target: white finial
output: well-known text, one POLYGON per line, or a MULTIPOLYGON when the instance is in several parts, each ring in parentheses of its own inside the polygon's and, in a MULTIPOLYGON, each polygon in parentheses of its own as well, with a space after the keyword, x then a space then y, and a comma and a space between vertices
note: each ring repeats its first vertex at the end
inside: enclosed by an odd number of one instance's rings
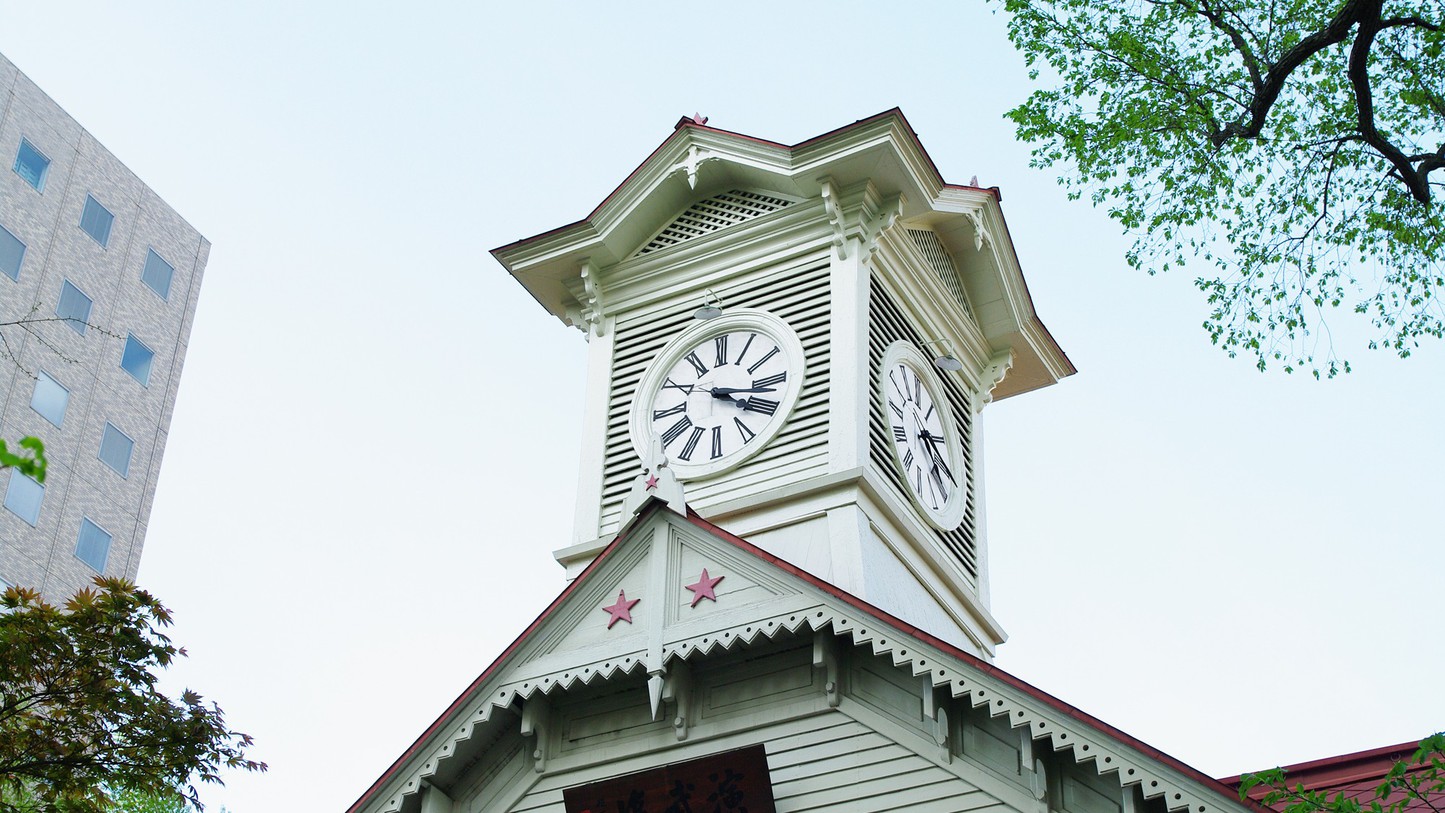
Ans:
POLYGON ((628 495, 623 504, 623 515, 628 518, 634 515, 653 497, 663 500, 669 508, 685 516, 687 511, 684 492, 681 483, 668 465, 660 438, 654 436, 647 457, 643 462, 645 470, 634 479, 628 495))

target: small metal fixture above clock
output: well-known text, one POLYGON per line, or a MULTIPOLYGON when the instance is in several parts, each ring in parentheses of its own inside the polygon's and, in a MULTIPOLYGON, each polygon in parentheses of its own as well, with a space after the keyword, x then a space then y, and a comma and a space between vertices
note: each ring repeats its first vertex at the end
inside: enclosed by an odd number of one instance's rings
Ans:
POLYGON ((721 301, 711 289, 708 289, 703 299, 703 305, 694 312, 693 318, 700 321, 706 321, 718 318, 723 314, 722 305, 721 301))
POLYGON ((950 351, 948 339, 940 339, 926 342, 925 346, 944 344, 943 352, 933 357, 932 362, 935 367, 942 370, 952 372, 962 371, 964 365, 950 351))

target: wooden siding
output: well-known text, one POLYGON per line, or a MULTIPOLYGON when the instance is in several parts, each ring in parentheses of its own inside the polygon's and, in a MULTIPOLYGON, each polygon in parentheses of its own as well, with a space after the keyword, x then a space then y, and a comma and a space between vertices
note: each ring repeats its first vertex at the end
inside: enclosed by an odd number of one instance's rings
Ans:
MULTIPOLYGON (((840 813, 878 813, 899 810, 945 813, 997 810, 1001 813, 1011 809, 953 772, 923 757, 837 712, 788 723, 778 723, 754 734, 767 744, 769 768, 778 813, 825 810, 840 813)), ((594 779, 590 771, 585 779, 565 774, 542 776, 524 796, 505 808, 487 806, 480 798, 472 797, 455 809, 469 813, 564 813, 562 788, 594 779)), ((668 761, 678 761, 707 753, 707 750, 667 756, 668 761)))
POLYGON ((769 762, 778 812, 825 810, 852 813, 874 813, 897 810, 922 811, 971 811, 999 807, 998 800, 974 787, 955 774, 857 722, 831 716, 807 733, 768 742, 769 762))
MULTIPOLYGON (((719 476, 687 482, 688 502, 701 505, 724 500, 737 493, 757 491, 762 484, 773 486, 826 470, 829 372, 829 266, 826 259, 815 258, 807 262, 762 269, 727 286, 714 288, 726 308, 754 308, 770 312, 787 322, 797 332, 806 356, 805 384, 793 413, 769 446, 742 465, 719 476)), ((651 362, 671 338, 693 323, 691 308, 673 305, 630 315, 616 323, 603 478, 602 508, 599 536, 614 532, 620 527, 621 505, 641 464, 629 438, 629 414, 640 378, 651 362)))
MULTIPOLYGON (((864 649, 847 649, 841 654, 847 665, 846 700, 839 710, 826 706, 822 674, 813 668, 810 636, 789 637, 697 663, 693 674, 699 708, 687 741, 675 741, 669 713, 651 722, 642 676, 629 676, 613 689, 604 686, 549 698, 549 723, 555 731, 547 772, 535 774, 524 752, 535 744, 512 733, 498 739, 483 758, 476 760, 453 809, 457 813, 564 813, 564 788, 760 742, 765 744, 777 811, 784 813, 807 811, 875 813, 906 810, 927 813, 1018 812, 1020 794, 999 795, 1000 779, 985 777, 973 760, 941 757, 923 716, 922 692, 934 692, 932 685, 864 649), (881 726, 868 721, 882 717, 892 721, 881 726)), ((970 708, 946 699, 951 714, 968 717, 970 708)), ((1066 810, 1066 813, 1106 813, 1093 807, 1066 810)))
MULTIPOLYGON (((976 509, 977 487, 973 457, 973 396, 956 375, 941 375, 949 406, 958 424, 964 454, 967 492, 964 518, 959 527, 951 532, 933 531, 940 546, 958 561, 967 575, 971 586, 977 590, 979 571, 976 531, 976 509)), ((895 341, 907 340, 928 354, 927 339, 920 335, 877 276, 871 279, 869 306, 869 359, 870 379, 877 387, 886 348, 895 341)), ((888 424, 876 392, 869 405, 869 455, 873 464, 905 502, 909 502, 908 489, 894 460, 888 424)))

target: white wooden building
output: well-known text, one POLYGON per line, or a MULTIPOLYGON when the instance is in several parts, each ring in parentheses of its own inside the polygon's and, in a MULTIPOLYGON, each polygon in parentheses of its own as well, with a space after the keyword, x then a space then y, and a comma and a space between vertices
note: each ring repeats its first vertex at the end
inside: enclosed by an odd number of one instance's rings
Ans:
POLYGON ((500 248, 493 254, 551 313, 587 332, 590 359, 575 536, 555 554, 573 580, 554 602, 351 807, 355 813, 767 811, 1012 810, 1030 813, 1210 813, 1244 809, 1229 788, 993 667, 987 662, 1006 635, 989 610, 979 437, 984 406, 1053 383, 1075 370, 1034 312, 1001 211, 999 190, 945 184, 901 113, 895 109, 790 147, 681 120, 670 136, 585 220, 500 248))

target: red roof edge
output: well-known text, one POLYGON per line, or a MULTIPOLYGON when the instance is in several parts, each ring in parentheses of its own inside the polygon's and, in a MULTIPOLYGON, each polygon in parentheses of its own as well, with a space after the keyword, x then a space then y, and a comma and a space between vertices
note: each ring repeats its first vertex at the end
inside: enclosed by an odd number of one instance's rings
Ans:
MULTIPOLYGON (((1361 751, 1327 757, 1280 767, 1286 772, 1292 786, 1297 783, 1313 789, 1378 778, 1382 780, 1386 771, 1396 762, 1409 759, 1419 747, 1418 740, 1361 751)), ((1240 783, 1244 774, 1219 779, 1223 783, 1237 787, 1240 783)), ((1269 788, 1257 787, 1250 796, 1261 795, 1269 788)))
MULTIPOLYGON (((841 600, 904 633, 939 649, 980 671, 1027 694, 1058 712, 1078 721, 1180 772, 1234 803, 1239 803, 1238 793, 1224 780, 1218 780, 1155 748, 957 647, 781 559, 705 519, 689 507, 686 520, 701 529, 841 600)), ((387 769, 348 809, 346 813, 355 813, 373 798, 384 784, 396 775, 403 764, 418 752, 429 738, 451 720, 473 692, 494 673, 573 592, 652 514, 667 507, 665 502, 653 497, 576 578, 508 646, 387 769)), ((1243 803, 1261 813, 1274 812, 1251 799, 1243 803)))
MULTIPOLYGON (((1240 802, 1236 791, 1220 781, 1088 714, 966 651, 938 638, 835 586, 781 559, 704 519, 689 508, 688 519, 695 525, 728 541, 779 568, 800 578, 826 593, 834 596, 905 633, 940 649, 998 680, 1022 691, 1052 708, 1109 736, 1185 774, 1234 803, 1240 802)), ((1259 811, 1272 811, 1253 802, 1245 803, 1259 811)))
POLYGON ((667 504, 654 496, 597 556, 507 647, 447 708, 387 769, 348 809, 346 813, 353 813, 372 800, 378 790, 397 773, 402 764, 420 750, 424 742, 443 726, 463 704, 472 692, 494 673, 508 658, 577 588, 592 571, 638 527, 642 521, 667 504))

